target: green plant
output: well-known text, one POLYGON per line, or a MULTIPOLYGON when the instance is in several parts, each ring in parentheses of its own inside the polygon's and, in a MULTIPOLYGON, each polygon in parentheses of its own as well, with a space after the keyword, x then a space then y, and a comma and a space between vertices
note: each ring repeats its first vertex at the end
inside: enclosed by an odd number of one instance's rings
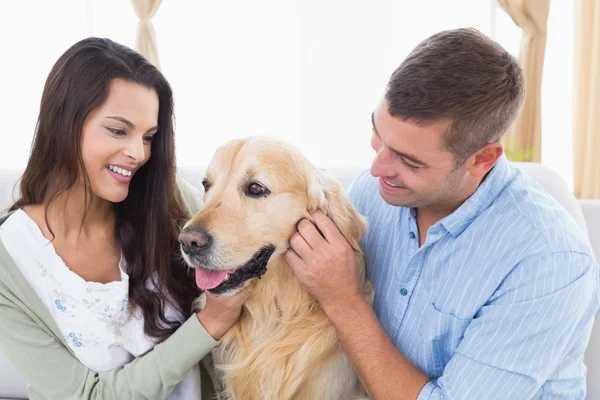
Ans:
POLYGON ((535 153, 535 149, 530 148, 525 151, 516 151, 514 141, 507 140, 503 142, 504 145, 504 149, 507 159, 514 162, 528 162, 532 161, 535 153))

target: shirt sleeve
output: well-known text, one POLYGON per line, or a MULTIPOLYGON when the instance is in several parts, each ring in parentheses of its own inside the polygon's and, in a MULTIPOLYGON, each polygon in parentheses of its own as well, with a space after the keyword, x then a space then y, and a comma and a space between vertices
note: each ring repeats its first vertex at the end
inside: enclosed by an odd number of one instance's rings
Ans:
POLYGON ((581 378, 585 387, 585 371, 583 365, 583 355, 591 333, 594 317, 599 305, 598 282, 598 265, 589 255, 572 252, 561 252, 522 262, 508 275, 489 301, 478 312, 466 330, 464 338, 447 365, 441 377, 428 383, 421 392, 417 400, 494 399, 528 400, 543 392, 542 385, 546 382, 561 363, 571 363, 569 379, 581 378))
POLYGON ((0 293, 0 348, 28 383, 28 390, 32 399, 146 399, 165 398, 184 377, 192 367, 196 364, 217 344, 203 327, 194 314, 170 337, 158 345, 151 351, 120 368, 104 373, 96 373, 83 365, 49 329, 43 329, 44 324, 36 320, 35 315, 23 311, 15 302, 10 300, 0 293))

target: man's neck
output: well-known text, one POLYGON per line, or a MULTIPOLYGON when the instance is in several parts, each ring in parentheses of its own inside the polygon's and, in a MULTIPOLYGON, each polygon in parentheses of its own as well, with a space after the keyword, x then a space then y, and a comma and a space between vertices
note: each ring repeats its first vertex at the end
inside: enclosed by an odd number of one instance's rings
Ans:
POLYGON ((417 215, 416 219, 419 232, 419 245, 421 246, 424 242, 429 228, 439 221, 456 211, 467 199, 473 195, 483 180, 478 180, 467 186, 456 196, 446 201, 426 206, 416 208, 417 215))

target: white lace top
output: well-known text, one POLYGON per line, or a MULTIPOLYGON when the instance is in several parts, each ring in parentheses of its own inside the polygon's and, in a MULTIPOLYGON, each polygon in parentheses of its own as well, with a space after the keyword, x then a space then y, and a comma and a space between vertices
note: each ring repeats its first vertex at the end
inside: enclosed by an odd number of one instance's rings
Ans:
MULTIPOLYGON (((156 341, 143 333, 143 318, 141 313, 129 313, 127 306, 128 300, 129 278, 121 265, 121 281, 116 281, 105 284, 86 281, 67 267, 52 245, 43 235, 37 224, 23 210, 16 210, 0 228, 0 237, 6 248, 18 267, 52 315, 67 342, 80 362, 95 372, 105 372, 120 367, 152 349, 156 341)), ((167 399, 197 399, 201 398, 199 369, 196 365, 167 399)), ((175 318, 183 322, 183 317, 171 308, 167 308, 166 313, 170 319, 175 318)))

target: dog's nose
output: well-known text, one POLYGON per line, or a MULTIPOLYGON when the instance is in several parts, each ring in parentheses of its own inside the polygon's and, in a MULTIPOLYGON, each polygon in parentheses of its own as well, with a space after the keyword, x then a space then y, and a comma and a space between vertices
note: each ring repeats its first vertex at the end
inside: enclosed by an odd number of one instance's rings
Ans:
POLYGON ((179 235, 178 240, 181 245, 184 252, 188 254, 198 254, 200 251, 208 249, 212 243, 212 237, 204 228, 196 226, 191 226, 184 229, 179 235))

